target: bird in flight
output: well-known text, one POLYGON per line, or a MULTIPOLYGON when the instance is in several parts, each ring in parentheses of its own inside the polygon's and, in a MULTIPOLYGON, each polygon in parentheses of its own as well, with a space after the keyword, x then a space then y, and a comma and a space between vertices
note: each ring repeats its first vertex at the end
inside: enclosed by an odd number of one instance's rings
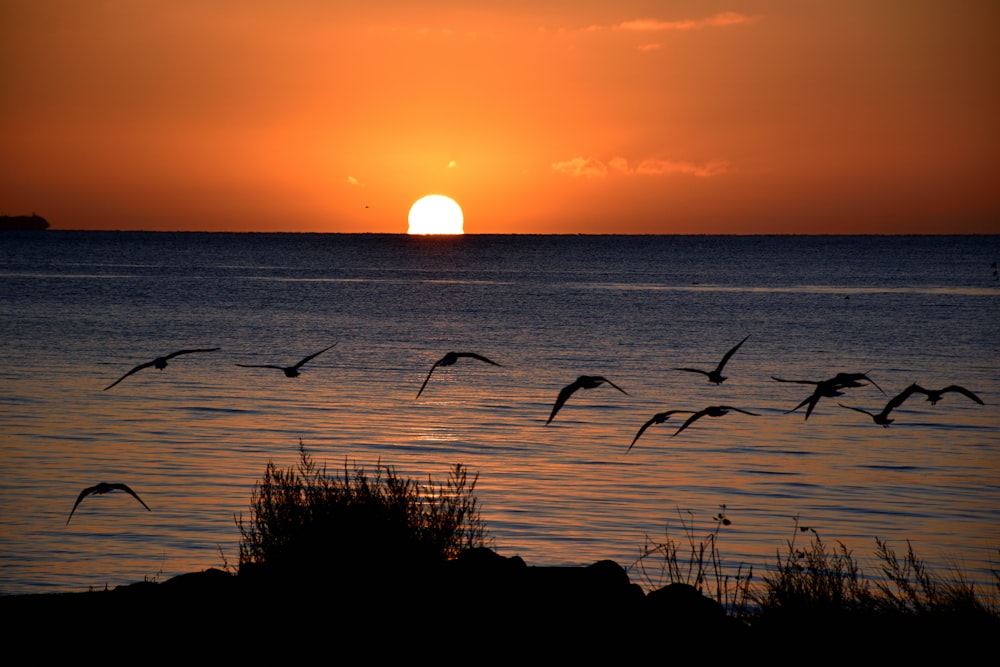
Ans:
POLYGON ((914 393, 920 390, 916 384, 912 384, 899 394, 889 400, 883 409, 880 413, 873 413, 863 409, 838 403, 842 407, 856 411, 868 415, 873 419, 874 423, 882 426, 888 428, 894 420, 889 418, 891 411, 899 406, 914 393))
POLYGON ((102 495, 117 490, 123 491, 131 495, 147 509, 147 511, 152 511, 144 502, 132 489, 125 484, 121 483, 108 483, 102 482, 94 486, 88 487, 82 490, 78 496, 69 516, 66 523, 68 525, 75 511, 82 500, 87 496, 92 494, 97 495, 102 495))
POLYGON ((829 379, 821 381, 799 380, 789 380, 771 376, 773 380, 786 383, 807 384, 815 385, 815 391, 794 408, 786 412, 786 414, 796 411, 803 406, 807 406, 805 418, 807 420, 820 399, 824 397, 830 398, 843 395, 842 389, 866 386, 861 380, 866 380, 884 394, 883 390, 869 377, 863 373, 841 373, 829 379))
POLYGON ((653 424, 661 424, 668 420, 671 415, 681 413, 693 414, 695 411, 681 410, 668 410, 668 411, 657 413, 650 419, 641 426, 632 442, 626 451, 626 455, 635 444, 641 435, 653 424))
POLYGON ((628 392, 622 389, 609 380, 601 376, 593 376, 581 375, 572 383, 563 388, 559 393, 546 424, 550 423, 560 409, 566 401, 573 393, 579 389, 591 389, 599 386, 605 382, 624 394, 628 395, 628 392))
POLYGON ((286 377, 293 378, 299 376, 299 369, 310 360, 336 346, 337 343, 317 352, 307 356, 294 365, 285 367, 271 364, 259 365, 235 364, 240 367, 251 368, 271 368, 283 371, 286 377))
POLYGON ((709 381, 718 385, 725 381, 727 378, 721 374, 724 367, 729 360, 733 355, 743 344, 750 337, 749 335, 727 352, 714 370, 708 371, 692 368, 675 368, 674 370, 684 371, 698 373, 706 375, 709 381))
POLYGON ((475 353, 467 352, 450 352, 433 364, 429 372, 416 396, 417 399, 422 393, 435 369, 441 366, 450 366, 455 364, 459 358, 469 358, 476 359, 489 364, 497 366, 501 365, 485 357, 475 353))
POLYGON ((963 387, 956 385, 951 385, 939 390, 929 390, 915 384, 910 387, 916 392, 925 394, 932 405, 936 404, 942 397, 944 393, 955 392, 961 393, 968 398, 981 405, 985 405, 983 401, 976 395, 963 387))
POLYGON ((159 357, 149 362, 144 363, 137 366, 106 387, 105 391, 113 387, 129 376, 145 368, 154 367, 162 371, 167 365, 167 361, 180 355, 195 353, 212 352, 219 350, 221 348, 198 349, 190 349, 177 351, 167 355, 159 357))
POLYGON ((684 430, 694 422, 704 416, 717 417, 725 415, 734 410, 752 416, 759 416, 758 414, 750 412, 730 406, 711 406, 693 414, 685 422, 671 437, 674 437, 684 430))

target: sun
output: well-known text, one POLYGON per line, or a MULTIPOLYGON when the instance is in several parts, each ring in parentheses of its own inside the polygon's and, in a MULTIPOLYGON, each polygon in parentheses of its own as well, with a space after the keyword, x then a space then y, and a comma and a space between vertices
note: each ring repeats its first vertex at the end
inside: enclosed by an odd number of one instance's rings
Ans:
POLYGON ((461 207, 451 198, 441 195, 428 195, 416 201, 412 206, 409 212, 408 219, 409 223, 408 234, 415 235, 440 234, 464 234, 463 225, 464 219, 461 207))

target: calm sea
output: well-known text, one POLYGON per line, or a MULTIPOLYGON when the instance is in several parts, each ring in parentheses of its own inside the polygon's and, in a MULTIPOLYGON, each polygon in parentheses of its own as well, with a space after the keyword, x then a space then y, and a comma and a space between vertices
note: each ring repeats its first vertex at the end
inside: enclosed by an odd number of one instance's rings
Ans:
POLYGON ((478 497, 496 549, 534 565, 587 564, 606 557, 631 566, 646 541, 707 535, 722 504, 730 521, 717 541, 727 565, 771 566, 799 522, 868 559, 878 537, 905 552, 907 539, 933 566, 962 568, 976 581, 988 581, 1000 544, 1000 289, 991 265, 1000 259, 1000 237, 918 237, 460 236, 47 232, 0 234, 0 593, 87 590, 237 563, 239 535, 233 516, 243 513, 268 461, 293 466, 300 444, 329 467, 390 465, 403 475, 443 480, 453 463, 479 473, 478 497), (870 384, 822 401, 808 421, 790 410, 811 393, 811 386, 776 383, 771 377, 820 381, 841 372, 866 372, 891 397, 914 381, 932 389, 958 383, 982 397, 983 407, 954 392, 933 406, 917 395, 896 410, 888 430, 836 401, 878 413, 889 399, 870 384), (640 426, 658 411, 695 410, 725 404, 759 414, 703 418, 673 438, 682 416, 649 428, 627 456, 625 452, 640 426), (550 425, 545 422, 561 388, 583 375, 603 375, 629 394, 606 385, 574 393, 550 425), (65 524, 79 491, 101 481, 131 485, 152 511, 122 493, 88 497, 65 524), (134 366, 180 349, 220 347, 220 351, 176 357, 162 372, 149 367, 104 390, 134 366), (729 379, 719 386, 675 367, 714 368, 727 350, 750 335, 724 369, 729 379), (414 396, 434 362, 450 351, 477 352, 502 366, 469 359, 436 370, 419 400, 414 396), (275 369, 237 367, 241 364, 289 365, 336 342, 291 380, 275 369))

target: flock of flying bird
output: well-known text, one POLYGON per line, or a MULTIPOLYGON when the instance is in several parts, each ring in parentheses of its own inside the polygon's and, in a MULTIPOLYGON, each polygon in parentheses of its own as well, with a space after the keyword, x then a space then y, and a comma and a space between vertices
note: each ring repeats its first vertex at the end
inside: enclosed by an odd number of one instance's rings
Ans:
MULTIPOLYGON (((884 391, 865 373, 841 373, 825 380, 791 380, 770 376, 776 382, 814 385, 814 391, 787 414, 805 407, 805 420, 809 418, 821 398, 834 398, 844 395, 842 390, 866 386, 865 382, 870 383, 884 395, 884 391)), ((977 395, 961 386, 950 385, 938 390, 928 390, 914 383, 889 400, 880 413, 874 413, 860 408, 837 403, 842 407, 868 415, 878 425, 888 428, 893 421, 888 415, 915 393, 923 394, 932 405, 941 400, 944 394, 953 392, 961 394, 981 405, 985 404, 977 395)), ((676 413, 690 415, 670 437, 676 436, 702 417, 719 417, 734 411, 753 416, 759 414, 727 405, 715 405, 699 411, 681 410, 669 410, 655 414, 641 426, 626 451, 626 455, 650 426, 663 423, 676 413)), ((626 391, 607 378, 600 376, 581 375, 574 381, 560 390, 546 423, 550 423, 570 397, 580 389, 591 389, 607 384, 627 396, 626 391)), ((150 367, 163 370, 171 359, 184 354, 215 352, 220 347, 180 350, 134 367, 104 389, 109 390, 131 375, 150 367)), ((433 364, 416 395, 420 397, 437 368, 454 365, 459 359, 468 358, 499 367, 498 363, 474 352, 449 352, 433 364)), ((131 488, 121 483, 102 483, 81 490, 67 521, 67 526, 82 499, 90 495, 98 495, 121 490, 131 495, 149 511, 149 507, 131 488)), ((673 370, 702 374, 706 376, 709 382, 720 385, 728 378, 721 374, 729 360, 748 339, 748 335, 726 353, 713 370, 679 367, 673 370)), ((273 364, 235 364, 245 368, 267 368, 281 370, 288 379, 297 377, 302 366, 319 355, 335 347, 336 343, 307 356, 292 366, 281 366, 273 364)))

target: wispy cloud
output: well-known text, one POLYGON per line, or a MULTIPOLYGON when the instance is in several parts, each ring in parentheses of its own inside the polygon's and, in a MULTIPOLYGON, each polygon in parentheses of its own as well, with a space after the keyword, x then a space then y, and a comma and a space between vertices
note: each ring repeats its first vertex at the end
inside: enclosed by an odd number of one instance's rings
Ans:
POLYGON ((712 177, 732 171, 729 161, 718 159, 700 163, 682 160, 644 159, 633 168, 625 157, 613 157, 606 162, 594 157, 575 157, 565 161, 551 164, 554 171, 576 177, 605 177, 612 173, 628 175, 652 176, 680 174, 701 177, 712 177))
POLYGON ((555 171, 572 176, 581 177, 602 177, 607 175, 607 166, 599 160, 592 158, 575 157, 566 161, 553 163, 552 167, 555 171))
POLYGON ((611 26, 611 29, 642 32, 678 31, 698 30, 707 28, 720 27, 752 23, 759 20, 760 16, 751 16, 734 12, 724 12, 707 18, 672 21, 663 21, 651 18, 633 19, 611 26))

